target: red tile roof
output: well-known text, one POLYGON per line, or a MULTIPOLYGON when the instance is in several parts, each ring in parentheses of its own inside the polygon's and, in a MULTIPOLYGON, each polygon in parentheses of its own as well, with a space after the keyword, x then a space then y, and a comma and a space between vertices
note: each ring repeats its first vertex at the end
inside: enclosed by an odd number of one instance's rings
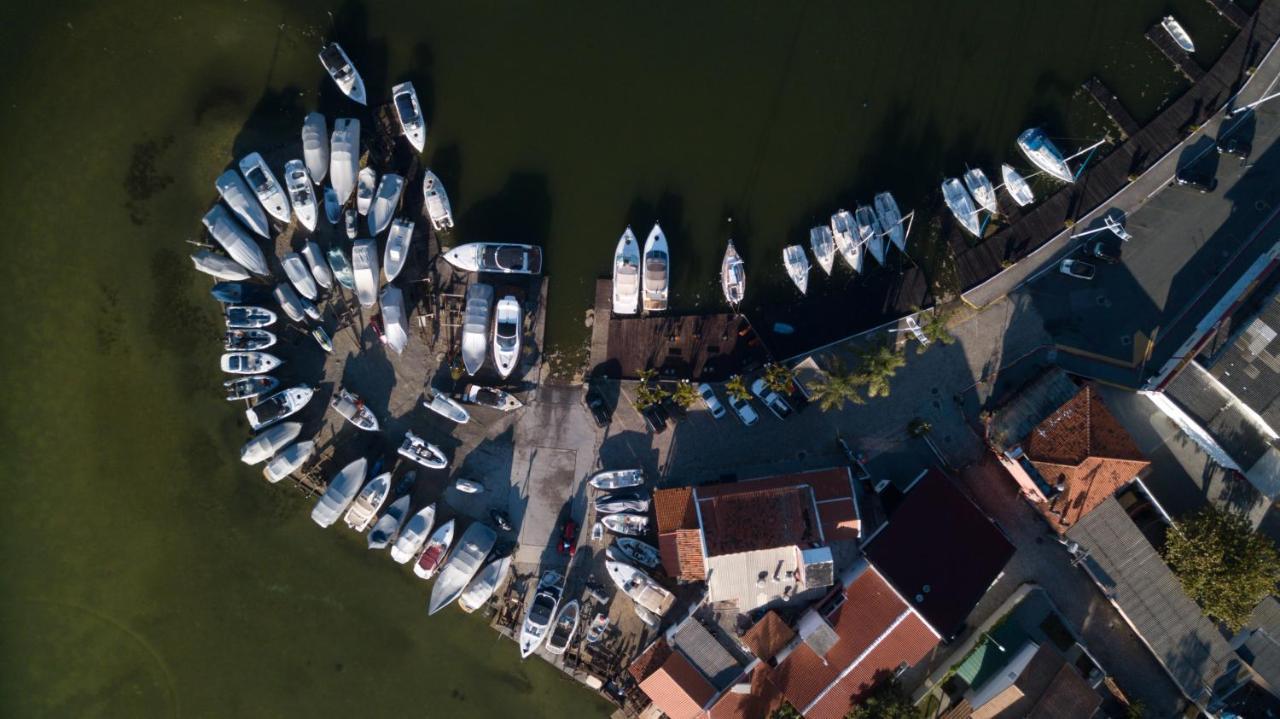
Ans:
POLYGON ((900 665, 913 666, 922 660, 937 645, 938 639, 929 627, 914 612, 909 614, 847 674, 804 712, 805 719, 839 719, 845 716, 852 705, 860 701, 880 682, 892 675, 900 665))
POLYGON ((641 682, 660 667, 671 654, 672 650, 664 639, 658 639, 650 644, 629 666, 628 670, 632 675, 637 683, 641 682))
POLYGON ((750 683, 750 692, 735 692, 732 686, 726 690, 706 714, 707 719, 763 719, 771 715, 782 703, 783 697, 771 678, 771 673, 767 665, 757 664, 749 675, 739 679, 739 683, 750 683))
POLYGON ((793 486, 779 488, 721 493, 710 497, 703 497, 701 491, 695 491, 708 557, 792 546, 806 547, 822 541, 812 492, 805 486, 793 486))
POLYGON ((795 638, 796 634, 775 611, 770 610, 741 637, 742 643, 748 647, 757 658, 767 660, 772 658, 795 638))
POLYGON ((669 576, 685 581, 698 581, 706 579, 705 561, 702 554, 701 535, 697 529, 681 529, 659 534, 659 551, 664 569, 669 576))
POLYGON ((679 652, 672 652, 659 668, 639 683, 640 687, 658 708, 671 719, 696 719, 702 712, 704 707, 715 695, 716 691, 706 678, 679 652))
POLYGON ((697 529, 698 525, 692 497, 693 487, 681 487, 680 488, 660 489, 655 492, 653 501, 658 533, 670 532, 678 529, 697 529))

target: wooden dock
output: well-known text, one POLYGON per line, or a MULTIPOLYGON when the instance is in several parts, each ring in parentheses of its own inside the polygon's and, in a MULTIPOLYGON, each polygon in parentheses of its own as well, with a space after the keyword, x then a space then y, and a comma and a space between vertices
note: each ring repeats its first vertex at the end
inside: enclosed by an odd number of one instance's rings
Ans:
POLYGON ((1217 13, 1237 28, 1242 28, 1248 21, 1250 17, 1249 13, 1230 0, 1207 0, 1217 13))
POLYGON ((1171 61, 1179 72, 1193 82, 1198 82, 1205 76, 1205 72, 1193 58, 1177 44, 1160 23, 1155 23, 1144 35, 1171 61))
POLYGON ((1140 131, 1141 127, 1112 91, 1097 76, 1092 76, 1083 84, 1083 88, 1102 108, 1119 129, 1124 139, 1132 136, 1140 131))

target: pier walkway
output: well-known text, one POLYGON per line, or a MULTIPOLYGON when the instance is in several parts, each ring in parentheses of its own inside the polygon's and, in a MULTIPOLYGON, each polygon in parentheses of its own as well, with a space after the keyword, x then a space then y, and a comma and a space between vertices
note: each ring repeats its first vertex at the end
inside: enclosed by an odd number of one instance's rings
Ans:
POLYGON ((1126 139, 1136 134, 1141 130, 1141 126, 1132 116, 1111 90, 1097 76, 1093 76, 1083 84, 1083 89, 1099 104, 1109 117, 1119 128, 1126 139))

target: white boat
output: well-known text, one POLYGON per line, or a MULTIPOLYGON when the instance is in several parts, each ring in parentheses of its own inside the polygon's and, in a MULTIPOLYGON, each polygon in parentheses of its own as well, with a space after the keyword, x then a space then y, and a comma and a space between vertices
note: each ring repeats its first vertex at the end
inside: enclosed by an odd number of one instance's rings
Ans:
POLYGON ((546 571, 540 579, 533 601, 529 603, 518 640, 522 660, 531 655, 545 639, 558 608, 563 590, 564 576, 552 571, 546 571))
POLYGON ((415 561, 414 568, 415 575, 423 579, 429 579, 435 574, 444 560, 452 543, 456 525, 455 520, 451 519, 433 532, 415 561))
POLYGON ((341 247, 336 244, 326 252, 326 258, 335 278, 339 284, 351 290, 355 291, 354 272, 341 247))
POLYGON ((355 207, 347 206, 343 212, 344 229, 348 239, 355 240, 358 233, 357 222, 357 213, 355 207))
POLYGON ((314 394, 314 389, 306 385, 298 385, 278 392, 258 402, 246 410, 246 416, 253 430, 257 431, 295 414, 308 404, 314 394))
POLYGON ((998 203, 994 187, 983 171, 978 168, 971 168, 964 173, 963 178, 964 183, 970 194, 981 208, 992 214, 999 214, 998 203))
POLYGON ((493 348, 494 364, 501 377, 508 378, 519 363, 521 347, 522 323, 522 315, 520 303, 514 296, 508 295, 499 300, 496 306, 493 336, 493 348))
POLYGON ((456 247, 445 254, 445 260, 459 269, 474 272, 487 272, 511 274, 540 274, 542 266, 542 257, 541 248, 529 245, 501 243, 470 243, 456 247))
POLYGON ((262 238, 270 238, 270 227, 268 218, 262 206, 238 170, 228 169, 215 180, 215 186, 221 198, 244 225, 262 238))
POLYGON ((608 530, 616 534, 634 536, 642 536, 648 530, 649 519, 646 515, 632 514, 613 514, 604 517, 600 520, 608 530))
POLYGON ((434 230, 440 232, 452 229, 454 225, 454 221, 450 203, 445 188, 439 177, 432 170, 424 170, 423 187, 424 206, 427 212, 434 230))
POLYGON ((645 312, 656 312, 665 311, 668 307, 668 302, 670 279, 670 260, 667 240, 658 223, 655 223, 644 245, 643 258, 643 308, 645 312))
POLYGON ((411 82, 403 82, 392 87, 393 103, 400 126, 410 144, 420 153, 424 148, 426 137, 426 124, 414 86, 411 82))
POLYGON ((1001 171, 1003 184, 1010 197, 1020 206, 1026 206, 1034 202, 1034 193, 1025 178, 1014 168, 1007 164, 1002 164, 1001 171))
POLYGON ((357 428, 366 431, 378 431, 379 427, 378 421, 372 412, 358 396, 343 388, 339 388, 330 401, 330 406, 357 428))
POLYGON ((411 431, 406 431, 404 440, 398 449, 398 454, 425 467, 432 469, 444 469, 447 465, 447 458, 439 447, 426 441, 411 431))
POLYGON ((595 644, 601 641, 604 637, 610 626, 608 615, 605 613, 597 613, 591 622, 584 637, 584 641, 588 644, 595 644))
POLYGON ((322 318, 322 315, 316 305, 306 298, 298 298, 298 301, 305 315, 311 319, 319 322, 322 318))
POLYGON ((254 351, 247 352, 227 352, 222 355, 220 363, 222 370, 227 373, 249 375, 269 372, 282 364, 280 359, 266 352, 254 351))
POLYGON ((269 348, 277 343, 277 338, 275 334, 269 331, 261 329, 235 329, 226 331, 224 338, 224 349, 230 351, 240 351, 263 350, 269 348))
POLYGON ((301 132, 304 160, 312 181, 318 185, 322 183, 327 176, 330 161, 329 156, 328 131, 326 117, 318 112, 312 112, 305 117, 301 132))
POLYGON ((360 216, 367 216, 378 186, 376 170, 367 166, 359 170, 356 187, 356 208, 360 216))
POLYGON ((316 446, 314 441, 306 441, 293 444, 278 452, 265 467, 263 471, 264 476, 269 483, 276 483, 290 475, 305 464, 314 452, 316 446))
POLYGON ((346 512, 344 520, 348 527, 358 532, 364 532, 373 521, 378 511, 386 501, 390 491, 391 472, 384 472, 373 479, 364 487, 346 512))
POLYGON ((810 246, 818 265, 823 269, 826 274, 830 275, 834 268, 835 247, 833 235, 830 227, 824 225, 811 228, 810 233, 810 246))
POLYGON ((784 247, 783 252, 783 260, 788 274, 803 296, 807 293, 808 278, 811 267, 807 254, 802 246, 797 244, 784 247))
POLYGON ((864 260, 863 246, 857 241, 856 232, 853 215, 847 211, 843 209, 831 216, 830 224, 835 246, 846 263, 854 272, 860 273, 862 269, 864 260))
POLYGON ((1195 53, 1195 46, 1189 34, 1177 20, 1171 15, 1164 17, 1161 21, 1161 25, 1165 30, 1184 51, 1191 53, 1195 53))
POLYGON ((387 346, 398 354, 402 354, 409 341, 407 314, 403 297, 403 293, 399 288, 389 284, 382 291, 379 301, 383 323, 383 327, 387 346))
POLYGON ((1063 155, 1047 136, 1038 128, 1030 128, 1021 133, 1017 139, 1017 144, 1029 161, 1039 169, 1060 180, 1067 183, 1072 183, 1075 178, 1063 155))
POLYGON ((644 475, 642 469, 604 470, 595 474, 588 480, 590 485, 600 490, 612 490, 630 488, 640 486, 644 483, 644 475))
POLYGON ((744 298, 746 285, 745 266, 743 261, 737 252, 732 240, 729 240, 723 257, 720 276, 722 289, 725 299, 735 310, 744 298))
POLYGON ((398 533, 407 514, 411 499, 410 495, 406 494, 393 502, 376 522, 367 537, 367 547, 372 550, 382 549, 388 546, 398 533))
POLYGON ((955 218, 965 230, 975 237, 979 237, 980 229, 978 211, 974 204, 972 199, 960 181, 955 178, 948 178, 941 185, 945 202, 955 218))
POLYGON ((902 217, 895 199, 890 192, 882 192, 875 195, 873 204, 875 208, 876 217, 879 230, 882 235, 887 235, 889 242, 901 252, 905 252, 906 229, 903 225, 902 217))
POLYGON ((362 105, 366 105, 366 92, 362 78, 345 52, 337 42, 330 42, 319 52, 319 58, 323 66, 342 92, 354 101, 362 105))
POLYGON ((554 619, 551 631, 546 641, 546 649, 549 654, 556 655, 562 655, 570 644, 576 632, 579 621, 579 602, 575 599, 562 606, 554 619))
POLYGON ((227 392, 226 397, 228 401, 251 399, 271 391, 279 385, 279 380, 269 375, 254 375, 225 380, 223 385, 227 392))
POLYGON ((464 401, 489 407, 505 412, 513 411, 522 407, 523 403, 513 395, 500 389, 473 384, 467 384, 461 397, 464 401))
POLYGON ((352 270, 357 298, 361 306, 367 308, 373 307, 376 302, 379 282, 378 276, 379 272, 376 241, 371 239, 362 239, 353 243, 352 254, 352 270))
POLYGON ((327 353, 333 353, 333 348, 332 339, 322 326, 314 326, 311 330, 310 334, 320 347, 327 353))
POLYGON ((432 615, 456 600, 479 570, 496 542, 497 534, 491 527, 481 522, 473 522, 464 532, 445 563, 441 569, 432 590, 427 614, 432 615))
POLYGON ((240 453, 241 461, 248 465, 254 465, 265 461, 273 456, 276 452, 292 442, 300 434, 302 427, 301 423, 295 422, 288 422, 271 427, 251 438, 242 448, 240 453))
POLYGON ((649 568, 656 568, 660 562, 660 551, 655 547, 638 539, 623 536, 616 539, 614 544, 625 560, 649 568))
POLYGON ((599 515, 611 515, 623 513, 643 513, 648 511, 651 501, 647 494, 632 492, 619 492, 595 498, 592 506, 599 515))
POLYGON ((339 205, 345 205, 355 187, 359 161, 360 129, 359 120, 351 118, 338 118, 335 123, 331 138, 330 169, 329 173, 330 181, 339 205))
POLYGON ((466 290, 466 307, 462 331, 461 350, 465 370, 470 375, 475 375, 481 368, 485 362, 491 311, 494 294, 493 286, 482 283, 472 283, 466 290))
POLYGON ((331 290, 333 286, 333 277, 319 245, 313 240, 308 240, 301 250, 301 254, 305 259, 313 277, 318 285, 326 290, 331 290))
POLYGON ((463 424, 469 422, 469 412, 460 404, 445 394, 437 391, 431 387, 427 387, 425 391, 425 398, 421 404, 439 415, 456 423, 463 424))
POLYGON ((483 606, 490 599, 502 582, 508 572, 512 562, 512 556, 508 555, 494 560, 483 567, 467 585, 458 599, 458 605, 465 613, 471 613, 483 606))
POLYGON ((230 329, 262 328, 274 324, 277 320, 277 315, 273 312, 264 308, 250 305, 235 305, 226 308, 226 326, 230 329))
POLYGON ((415 223, 405 218, 400 218, 393 221, 387 237, 384 253, 383 269, 384 275, 389 284, 402 270, 407 259, 415 223))
POLYGON ((649 575, 639 568, 623 562, 606 561, 606 571, 617 586, 638 605, 660 617, 664 615, 674 603, 674 595, 656 583, 649 575))
POLYGON ((426 541, 434 525, 436 505, 432 503, 418 511, 405 523, 390 550, 390 557, 399 564, 405 564, 416 556, 426 541))
POLYGON ((884 265, 886 256, 886 240, 880 233, 874 211, 868 206, 858 206, 854 213, 854 226, 859 246, 865 248, 879 264, 884 265))
POLYGON ((289 252, 280 260, 287 277, 300 294, 310 300, 315 300, 318 296, 318 286, 305 260, 297 253, 289 252))
POLYGON ((368 227, 374 238, 388 227, 399 205, 404 185, 404 179, 400 175, 389 173, 382 176, 376 193, 368 214, 368 227))
POLYGON ((255 241, 221 204, 213 206, 203 217, 202 221, 209 233, 237 264, 255 274, 268 277, 271 273, 262 250, 255 241))
POLYGON ((227 281, 235 281, 246 280, 250 278, 250 273, 232 259, 206 250, 202 250, 190 256, 196 269, 217 279, 227 281))
POLYGON ((289 200, 282 185, 276 178, 261 155, 255 151, 240 159, 239 168, 246 179, 249 186, 268 213, 279 221, 286 224, 290 221, 291 211, 289 200))
POLYGON ((311 515, 312 520, 322 528, 327 528, 333 524, 352 501, 365 480, 368 463, 365 458, 360 458, 345 466, 329 483, 324 492, 313 508, 311 515))
POLYGON ((279 282, 273 290, 273 297, 287 316, 295 322, 304 322, 306 316, 301 300, 291 285, 279 282))
POLYGON ((294 213, 300 224, 309 231, 315 231, 318 220, 318 208, 314 192, 314 187, 306 167, 301 160, 294 159, 287 162, 284 169, 286 185, 290 202, 294 213))
POLYGON ((332 225, 336 225, 342 218, 342 207, 339 201, 335 190, 330 186, 323 187, 325 216, 328 222, 332 225))
POLYGON ((463 493, 468 494, 478 494, 484 492, 484 486, 479 481, 465 478, 458 478, 454 483, 454 488, 463 493))

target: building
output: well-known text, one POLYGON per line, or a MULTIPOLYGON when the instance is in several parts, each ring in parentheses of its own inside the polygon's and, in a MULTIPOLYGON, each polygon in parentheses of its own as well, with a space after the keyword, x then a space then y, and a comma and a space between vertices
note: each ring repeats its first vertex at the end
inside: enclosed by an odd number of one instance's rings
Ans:
POLYGON ((705 716, 705 711, 742 676, 749 659, 738 654, 736 648, 691 614, 649 645, 630 665, 629 671, 649 700, 670 719, 697 719, 705 716))

